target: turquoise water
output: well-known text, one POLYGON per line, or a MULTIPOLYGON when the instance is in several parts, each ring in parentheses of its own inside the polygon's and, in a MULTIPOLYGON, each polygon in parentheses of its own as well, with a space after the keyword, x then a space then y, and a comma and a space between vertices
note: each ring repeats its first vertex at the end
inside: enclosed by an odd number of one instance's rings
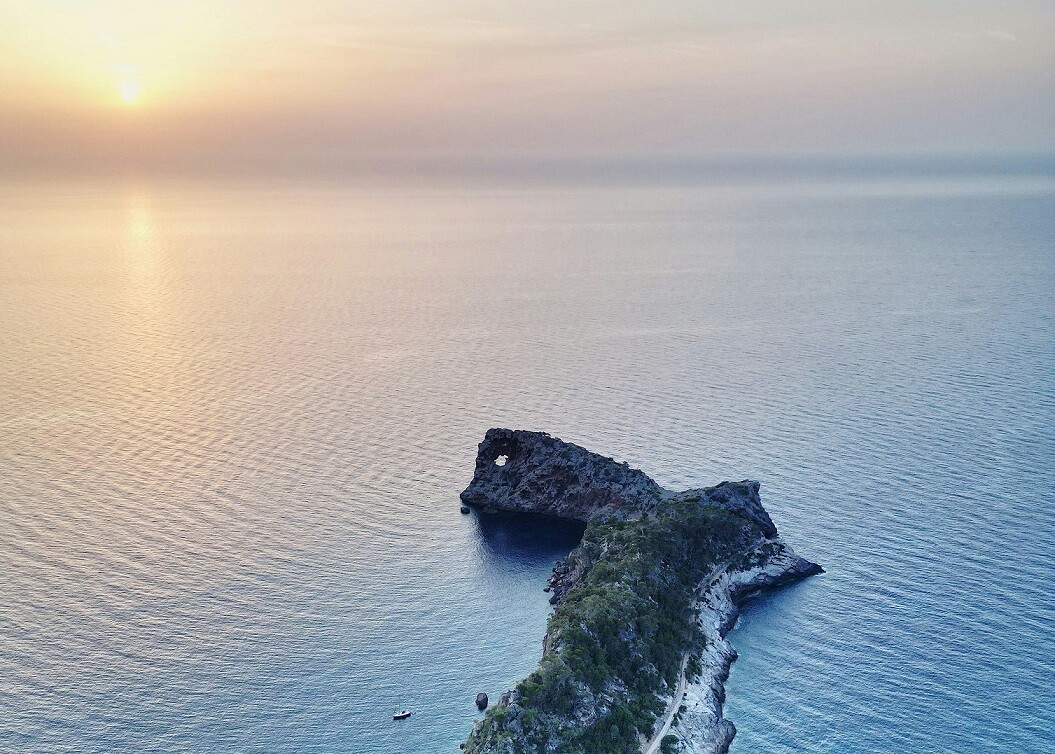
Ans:
POLYGON ((9 183, 0 187, 0 721, 0 750, 14 752, 453 752, 472 724, 476 692, 498 693, 536 665, 548 606, 542 588, 553 561, 574 545, 577 530, 459 515, 457 494, 470 479, 476 444, 490 425, 541 429, 633 463, 671 488, 753 477, 785 538, 829 573, 751 604, 732 637, 741 654, 730 679, 727 712, 740 728, 733 752, 1053 752, 1055 429, 1055 181, 974 176, 950 182, 778 183, 707 188, 549 188, 372 190, 327 184, 9 183), (395 725, 390 712, 406 705, 415 715, 395 725))

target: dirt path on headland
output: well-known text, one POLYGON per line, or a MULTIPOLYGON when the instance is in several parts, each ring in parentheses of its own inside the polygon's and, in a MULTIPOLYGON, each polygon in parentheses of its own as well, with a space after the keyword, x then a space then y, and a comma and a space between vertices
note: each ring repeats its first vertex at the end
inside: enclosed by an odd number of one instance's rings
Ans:
MULTIPOLYGON (((642 749, 643 754, 658 754, 663 739, 669 732, 676 714, 681 704, 685 690, 686 682, 685 670, 690 653, 686 652, 683 656, 676 689, 664 715, 664 722, 656 734, 642 749)), ((707 577, 701 581, 697 593, 697 600, 708 590, 718 576, 744 554, 740 553, 736 557, 713 569, 707 577)))
POLYGON ((644 754, 658 754, 663 739, 668 733, 676 713, 680 706, 685 689, 686 682, 685 671, 689 653, 683 656, 678 684, 664 717, 664 724, 643 750, 644 754))

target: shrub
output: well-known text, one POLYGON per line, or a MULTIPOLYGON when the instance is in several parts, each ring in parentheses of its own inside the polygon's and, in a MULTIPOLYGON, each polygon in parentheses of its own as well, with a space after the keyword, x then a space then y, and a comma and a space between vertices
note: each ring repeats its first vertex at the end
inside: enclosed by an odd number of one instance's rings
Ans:
POLYGON ((661 740, 660 749, 661 754, 675 754, 679 740, 677 736, 672 734, 668 734, 661 740))

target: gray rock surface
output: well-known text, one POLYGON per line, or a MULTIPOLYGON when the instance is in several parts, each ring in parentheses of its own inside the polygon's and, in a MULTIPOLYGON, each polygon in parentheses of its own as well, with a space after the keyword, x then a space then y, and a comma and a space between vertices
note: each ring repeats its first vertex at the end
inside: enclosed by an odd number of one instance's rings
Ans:
POLYGON ((651 509, 664 498, 685 498, 728 510, 759 525, 766 536, 775 536, 777 530, 761 503, 758 481, 724 482, 713 487, 688 490, 676 493, 664 489, 642 471, 541 432, 493 428, 488 431, 479 446, 473 479, 460 496, 463 503, 482 510, 542 514, 584 521, 599 513, 637 515, 651 509))
POLYGON ((777 535, 776 527, 762 505, 759 493, 760 484, 756 481, 746 480, 738 482, 723 482, 713 487, 688 490, 676 494, 677 498, 698 498, 701 502, 728 510, 759 525, 766 537, 773 537, 777 535))
POLYGON ((479 448, 473 479, 467 489, 460 494, 465 504, 484 510, 543 514, 585 521, 598 512, 637 511, 654 503, 664 494, 663 489, 641 471, 543 433, 496 428, 488 430, 479 448))

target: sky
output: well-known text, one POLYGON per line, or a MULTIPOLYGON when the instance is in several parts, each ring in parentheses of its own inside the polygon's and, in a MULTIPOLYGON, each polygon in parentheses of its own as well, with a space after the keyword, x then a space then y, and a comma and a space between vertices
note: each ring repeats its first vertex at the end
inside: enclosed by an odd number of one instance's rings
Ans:
POLYGON ((203 166, 218 169, 305 169, 420 160, 685 160, 726 156, 1052 153, 1055 149, 1055 2, 1028 0, 883 0, 653 0, 635 3, 585 0, 384 0, 134 0, 0 0, 0 170, 203 166))

